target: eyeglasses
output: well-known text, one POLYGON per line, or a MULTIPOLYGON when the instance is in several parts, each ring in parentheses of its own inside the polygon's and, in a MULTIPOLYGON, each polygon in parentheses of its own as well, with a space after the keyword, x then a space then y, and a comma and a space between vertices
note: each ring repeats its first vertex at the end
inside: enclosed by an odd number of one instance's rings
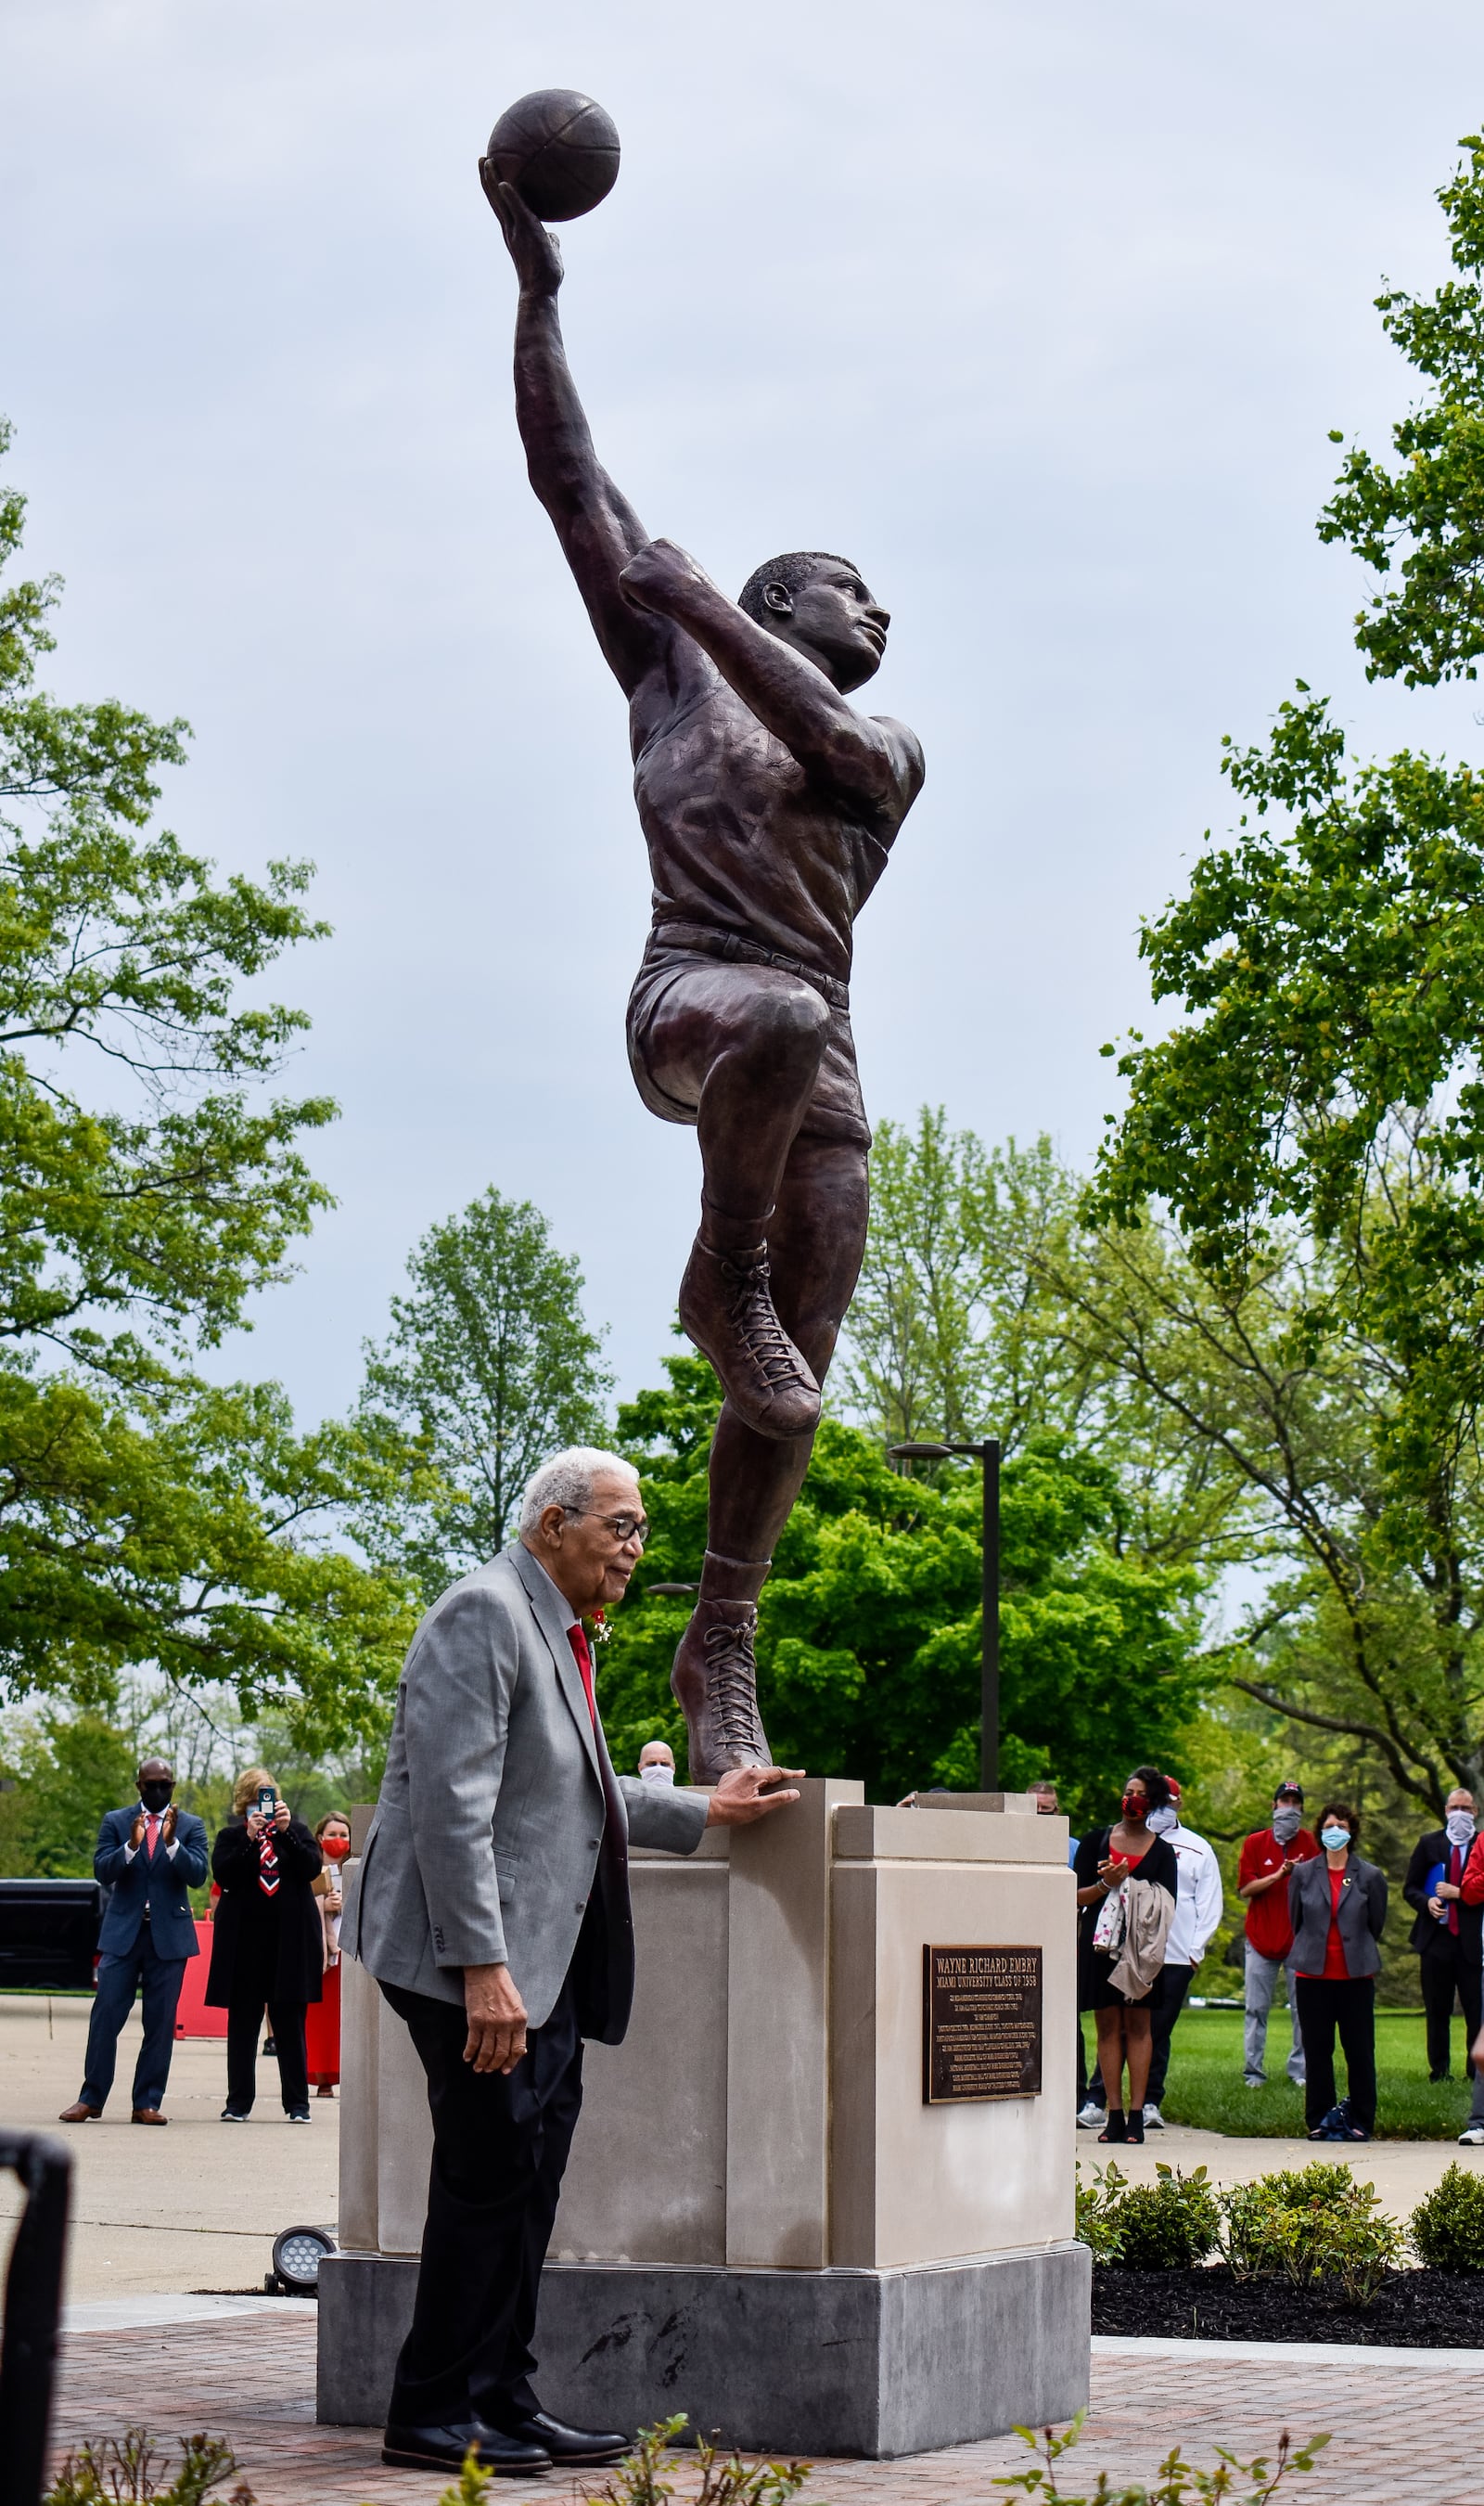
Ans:
POLYGON ((588 1519, 601 1522, 608 1527, 620 1546, 637 1537, 642 1546, 649 1539, 651 1524, 645 1516, 622 1512, 608 1516, 568 1508, 567 1513, 577 1519, 588 1519))

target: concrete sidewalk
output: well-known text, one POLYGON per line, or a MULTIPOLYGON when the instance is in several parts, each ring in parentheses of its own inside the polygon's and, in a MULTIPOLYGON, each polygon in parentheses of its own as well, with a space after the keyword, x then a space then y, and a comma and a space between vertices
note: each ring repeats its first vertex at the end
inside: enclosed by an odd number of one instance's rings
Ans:
MULTIPOLYGON (((257 2102, 249 2125, 229 2127, 218 2120, 225 2097, 225 2042, 183 2039, 174 2050, 164 2130, 131 2126, 129 2090, 139 2039, 138 2008, 121 2035, 115 2087, 101 2122, 60 2127, 56 2115, 79 2094, 90 2001, 0 1995, 0 2117, 8 2127, 47 2130, 72 2149, 75 2170, 67 2294, 71 2306, 152 2292, 176 2295, 195 2290, 261 2291, 275 2236, 289 2225, 334 2225, 337 2204, 338 2100, 311 2099, 311 2126, 291 2126, 283 2116, 275 2062, 259 2060, 257 2102)), ((15 2217, 22 2198, 15 2178, 0 2174, 0 2224, 15 2217)))

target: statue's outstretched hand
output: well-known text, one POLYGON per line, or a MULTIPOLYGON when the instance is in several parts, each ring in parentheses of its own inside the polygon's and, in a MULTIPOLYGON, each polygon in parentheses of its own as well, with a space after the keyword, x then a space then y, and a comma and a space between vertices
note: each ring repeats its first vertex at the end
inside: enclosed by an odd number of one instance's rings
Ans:
POLYGON ((799 1800, 797 1790, 786 1788, 798 1783, 804 1771, 762 1767, 746 1767, 730 1770, 722 1776, 713 1793, 708 1810, 707 1825, 749 1824, 782 1807, 799 1800))
POLYGON ((510 183, 500 182, 490 159, 479 160, 479 177, 487 199, 498 220, 524 294, 552 295, 559 289, 564 273, 559 240, 542 225, 510 183))

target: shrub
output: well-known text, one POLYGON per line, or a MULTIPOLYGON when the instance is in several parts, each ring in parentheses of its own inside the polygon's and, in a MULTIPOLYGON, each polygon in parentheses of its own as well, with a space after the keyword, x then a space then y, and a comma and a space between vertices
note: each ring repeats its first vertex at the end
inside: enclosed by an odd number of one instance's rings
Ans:
POLYGON ((1412 2241, 1421 2263, 1451 2272, 1484 2272, 1484 2178, 1453 2162, 1433 2189, 1413 2210, 1409 2224, 1412 2241))
POLYGON ((1119 2250, 1113 2258, 1124 2269, 1147 2270, 1189 2268, 1202 2261, 1218 2245, 1221 2218, 1204 2166, 1188 2176, 1163 2163, 1156 2166, 1156 2182, 1151 2186, 1128 2186, 1118 2204, 1115 2222, 1119 2250))
MULTIPOLYGON (((124 2499, 132 2506, 202 2506, 208 2490, 236 2471, 236 2459, 228 2444, 203 2434, 181 2438, 179 2464, 172 2464, 142 2427, 130 2427, 122 2440, 108 2439, 87 2444, 67 2455, 53 2485, 46 2491, 42 2506, 119 2506, 124 2499)), ((230 2506, 254 2506, 253 2493, 245 2481, 239 2481, 231 2492, 230 2506)))
POLYGON ((1154 2186, 1132 2186, 1113 2161, 1106 2168, 1094 2167, 1092 2184, 1084 2184, 1078 2169, 1076 2238, 1090 2247, 1095 2262, 1144 2270, 1187 2268, 1204 2259, 1218 2243, 1221 2218, 1204 2166, 1189 2176, 1160 2162, 1154 2186))
POLYGON ((1282 2433, 1275 2456, 1242 2461, 1219 2448, 1217 2467, 1209 2472, 1189 2464, 1179 2446, 1160 2463, 1155 2488, 1118 2482, 1101 2473, 1095 2490, 1073 2495, 1059 2485, 1056 2468, 1059 2459, 1078 2442, 1085 2414, 1080 2412, 1060 2438, 1047 2428, 1040 2440, 1024 2426, 1015 2430, 1037 2457, 1035 2465, 1019 2473, 996 2477, 992 2485, 1032 2498, 1056 2501, 1056 2506, 1201 2506, 1202 2501, 1225 2500, 1225 2506, 1264 2506, 1291 2472, 1305 2473, 1313 2469, 1316 2455, 1330 2441, 1327 2433, 1316 2435, 1295 2452, 1287 2430, 1282 2433), (1239 2479, 1251 2484, 1244 2497, 1238 2498, 1235 2484, 1239 2479))
POLYGON ((1113 2161, 1107 2167, 1093 2166, 1091 2183, 1084 2182, 1079 2163, 1077 2168, 1075 2238, 1090 2248, 1095 2265, 1115 2262, 1122 2246, 1118 2221, 1118 2204, 1127 2181, 1113 2161))
MULTIPOLYGON (((694 2452, 702 2473, 700 2488, 691 2492, 691 2506, 787 2506, 810 2477, 811 2465, 795 2461, 744 2464, 738 2453, 729 2453, 698 2433, 694 2452)), ((683 2413, 641 2431, 634 2447, 600 2489, 588 2496, 584 2506, 662 2506, 673 2494, 674 2482, 664 2476, 675 2468, 671 2449, 688 2423, 683 2413)), ((454 2491, 440 2506, 455 2506, 454 2491)))
POLYGON ((1373 2185, 1357 2185, 1347 2166, 1317 2163, 1301 2170, 1279 2170, 1249 2185, 1232 2187, 1221 2196, 1222 2253, 1238 2279, 1280 2273, 1300 2291, 1360 2308, 1373 2303, 1388 2271, 1401 2260, 1404 2242, 1401 2233, 1380 2207, 1373 2185))

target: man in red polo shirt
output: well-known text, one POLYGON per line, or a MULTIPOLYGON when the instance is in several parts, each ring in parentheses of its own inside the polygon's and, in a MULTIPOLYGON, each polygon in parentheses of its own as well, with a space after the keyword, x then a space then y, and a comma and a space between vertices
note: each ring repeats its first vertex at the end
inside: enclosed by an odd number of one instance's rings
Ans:
MULTIPOLYGON (((1317 1839, 1302 1825, 1303 1788, 1293 1779, 1283 1779, 1274 1792, 1272 1824, 1245 1839, 1239 1859, 1238 1891, 1247 1906, 1244 2061, 1245 2084, 1254 2089, 1265 2086, 1265 2053, 1268 2017, 1278 1981, 1289 1960, 1293 1935, 1289 1910, 1288 1878, 1294 1866, 1319 1854, 1317 1839)), ((1293 2039, 1287 2066, 1290 2079, 1301 2086, 1306 2075, 1290 1971, 1288 1982, 1293 2039)))

